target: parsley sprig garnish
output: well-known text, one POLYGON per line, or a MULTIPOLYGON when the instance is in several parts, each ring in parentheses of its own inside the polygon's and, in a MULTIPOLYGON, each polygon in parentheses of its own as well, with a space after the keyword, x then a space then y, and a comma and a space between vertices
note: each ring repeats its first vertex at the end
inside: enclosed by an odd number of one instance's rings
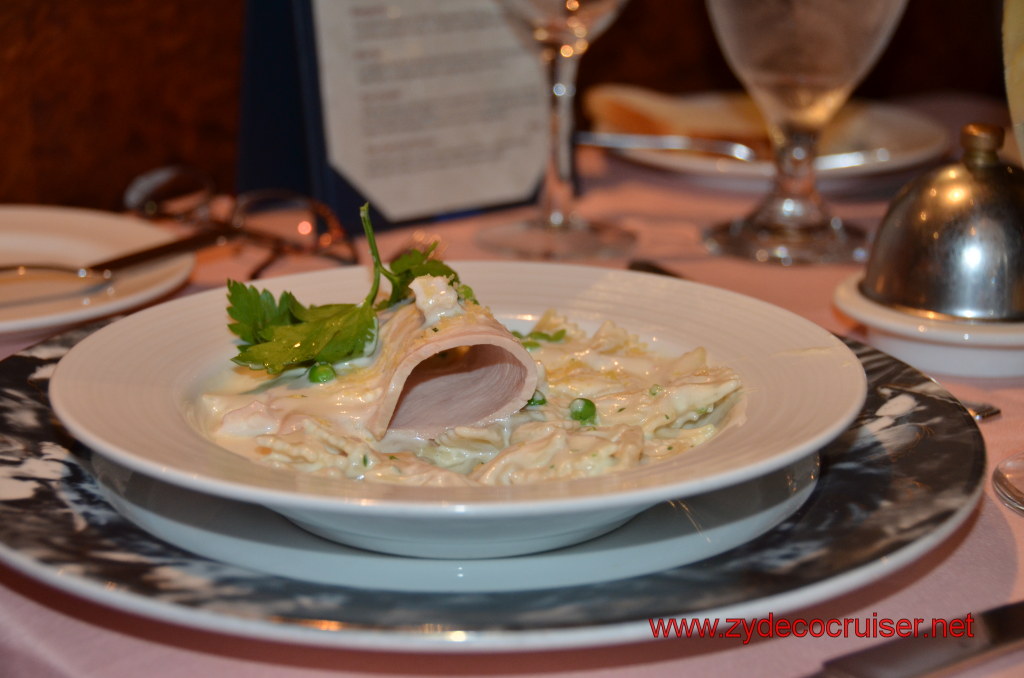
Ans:
POLYGON ((324 366, 365 356, 375 351, 379 328, 377 312, 402 303, 413 295, 409 286, 416 277, 427 275, 447 277, 464 300, 475 301, 472 290, 460 282, 457 273, 445 263, 432 258, 433 246, 424 251, 411 250, 395 260, 389 269, 381 260, 369 215, 368 204, 360 208, 360 216, 371 254, 373 269, 370 289, 362 302, 304 306, 289 292, 283 292, 277 300, 270 292, 232 280, 228 281, 228 313, 233 321, 228 328, 243 341, 233 362, 273 374, 300 367, 319 367, 317 381, 323 381, 324 366), (390 296, 376 304, 383 277, 391 286, 390 296))

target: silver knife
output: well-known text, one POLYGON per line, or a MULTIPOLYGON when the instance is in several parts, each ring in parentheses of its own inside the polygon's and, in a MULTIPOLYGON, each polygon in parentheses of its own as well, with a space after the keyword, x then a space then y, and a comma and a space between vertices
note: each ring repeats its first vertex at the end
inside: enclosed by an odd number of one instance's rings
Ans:
POLYGON ((617 149, 652 150, 670 150, 693 151, 729 157, 745 161, 755 161, 759 159, 757 152, 749 145, 727 140, 677 135, 660 135, 586 131, 578 131, 576 135, 576 142, 583 145, 617 149))
MULTIPOLYGON (((661 135, 584 131, 576 132, 576 142, 583 145, 622 150, 671 150, 692 151, 712 154, 744 161, 770 161, 771 157, 763 158, 752 147, 739 142, 717 139, 676 135, 661 135)), ((816 170, 831 170, 854 167, 870 163, 883 162, 890 159, 889 149, 879 148, 868 150, 854 150, 818 155, 814 162, 816 170)))
MULTIPOLYGON (((822 670, 813 678, 918 678, 943 674, 991 659, 998 655, 1024 646, 1024 602, 1018 602, 977 613, 972 613, 959 620, 950 620, 950 629, 957 628, 958 632, 945 635, 902 637, 826 661, 822 670)), ((929 625, 924 631, 932 631, 929 625)))

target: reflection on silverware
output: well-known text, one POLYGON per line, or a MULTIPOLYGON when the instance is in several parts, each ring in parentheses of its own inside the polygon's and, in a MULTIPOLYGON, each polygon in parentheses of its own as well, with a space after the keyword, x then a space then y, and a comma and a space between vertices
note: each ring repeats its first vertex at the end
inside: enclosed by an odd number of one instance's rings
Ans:
POLYGON ((991 403, 961 400, 961 404, 965 407, 971 416, 978 422, 997 416, 1001 414, 1001 409, 991 403))
POLYGON ((215 195, 215 188, 213 180, 207 173, 192 167, 183 165, 172 165, 160 167, 144 172, 133 179, 125 190, 123 197, 123 204, 125 208, 146 218, 153 219, 168 218, 182 220, 194 220, 209 217, 209 206, 215 195))
POLYGON ((814 166, 817 171, 850 168, 868 164, 888 161, 892 155, 886 147, 867 150, 856 150, 818 155, 814 161, 814 166))
POLYGON ((755 161, 760 159, 755 149, 743 143, 725 140, 677 135, 661 135, 582 131, 577 133, 576 140, 578 144, 617 149, 646 150, 673 150, 690 151, 724 156, 745 161, 755 161))

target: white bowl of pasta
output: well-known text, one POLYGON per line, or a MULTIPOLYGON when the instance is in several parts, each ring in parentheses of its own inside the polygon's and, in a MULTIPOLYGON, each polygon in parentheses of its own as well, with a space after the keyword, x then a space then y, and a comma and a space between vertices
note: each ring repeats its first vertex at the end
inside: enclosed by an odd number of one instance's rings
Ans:
MULTIPOLYGON (((829 332, 792 313, 748 297, 690 282, 625 271, 540 263, 457 262, 452 265, 498 321, 517 333, 534 357, 552 347, 554 357, 539 371, 535 400, 492 430, 481 424, 430 436, 429 450, 406 453, 402 439, 381 445, 346 442, 314 415, 298 417, 318 442, 297 444, 256 429, 252 449, 238 449, 217 432, 225 411, 245 413, 242 429, 309 397, 296 383, 234 387, 231 396, 257 394, 249 404, 222 398, 226 375, 237 374, 238 338, 229 331, 224 291, 203 292, 142 311, 104 327, 73 348, 57 367, 49 387, 54 410, 72 434, 95 451, 132 470, 187 489, 268 507, 305 529, 343 544, 397 555, 436 558, 486 558, 532 553, 578 543, 606 533, 660 502, 715 492, 769 474, 807 457, 846 429, 860 411, 867 387, 862 366, 848 348, 829 332), (601 374, 568 370, 581 353, 600 349, 601 374), (653 380, 643 361, 666 358, 653 380), (211 420, 210 393, 218 402, 211 420)), ((350 268, 271 279, 262 286, 275 296, 287 291, 309 306, 360 301, 367 286, 367 270, 350 268)), ((354 394, 340 369, 334 399, 354 394)), ((458 397, 449 397, 444 405, 458 406, 458 397)))

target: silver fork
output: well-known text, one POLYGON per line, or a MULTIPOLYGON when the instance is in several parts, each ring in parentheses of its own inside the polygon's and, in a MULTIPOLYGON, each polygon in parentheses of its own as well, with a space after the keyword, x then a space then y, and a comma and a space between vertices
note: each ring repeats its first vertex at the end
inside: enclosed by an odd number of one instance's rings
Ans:
POLYGON ((985 402, 979 402, 963 400, 961 398, 960 402, 974 419, 979 422, 999 415, 1001 414, 1001 409, 993 404, 985 402))

